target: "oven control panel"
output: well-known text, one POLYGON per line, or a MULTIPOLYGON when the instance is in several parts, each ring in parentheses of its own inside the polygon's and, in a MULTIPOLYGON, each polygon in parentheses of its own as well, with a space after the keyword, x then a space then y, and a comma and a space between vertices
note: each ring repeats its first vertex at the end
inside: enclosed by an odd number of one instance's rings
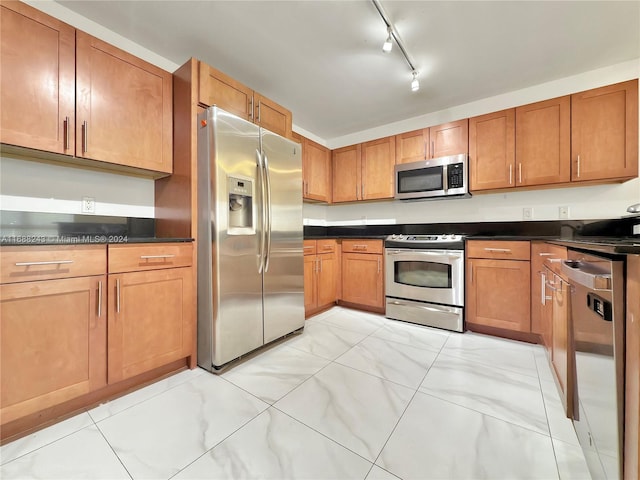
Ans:
POLYGON ((457 234, 419 235, 392 234, 388 236, 385 241, 385 247, 408 248, 431 249, 450 249, 463 250, 465 236, 457 234))

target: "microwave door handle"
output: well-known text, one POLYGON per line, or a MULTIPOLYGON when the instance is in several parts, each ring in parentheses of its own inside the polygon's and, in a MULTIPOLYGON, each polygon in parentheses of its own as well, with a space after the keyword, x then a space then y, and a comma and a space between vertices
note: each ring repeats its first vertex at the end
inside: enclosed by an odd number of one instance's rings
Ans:
POLYGON ((447 192, 449 187, 448 186, 448 165, 444 164, 446 165, 443 165, 442 176, 443 174, 443 188, 445 195, 447 192))

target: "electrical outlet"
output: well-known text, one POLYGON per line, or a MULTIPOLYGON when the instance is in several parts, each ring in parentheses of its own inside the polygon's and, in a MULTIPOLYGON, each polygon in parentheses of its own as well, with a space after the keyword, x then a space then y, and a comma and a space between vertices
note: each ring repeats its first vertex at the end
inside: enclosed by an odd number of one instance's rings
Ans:
POLYGON ((81 212, 84 213, 95 213, 95 199, 92 197, 82 197, 81 206, 81 212))
POLYGON ((567 206, 560 206, 558 211, 559 219, 569 219, 569 207, 567 206))
POLYGON ((640 235, 640 224, 638 224, 633 226, 633 234, 636 235, 640 235))
POLYGON ((533 218, 533 208, 529 207, 524 207, 522 212, 523 214, 523 220, 532 220, 533 218))

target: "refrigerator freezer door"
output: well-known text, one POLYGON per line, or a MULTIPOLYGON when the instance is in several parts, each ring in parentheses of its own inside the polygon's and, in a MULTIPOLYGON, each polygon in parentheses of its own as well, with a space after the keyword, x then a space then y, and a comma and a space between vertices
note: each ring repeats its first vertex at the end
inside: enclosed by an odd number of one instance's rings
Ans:
POLYGON ((199 115, 198 126, 199 198, 198 225, 198 364, 209 370, 224 364, 263 345, 262 292, 262 276, 259 272, 261 259, 262 207, 261 201, 263 194, 257 164, 260 142, 259 127, 214 107, 199 115))
POLYGON ((301 155, 301 145, 261 128, 262 140, 262 150, 265 163, 268 167, 266 184, 271 187, 266 196, 270 201, 270 213, 267 224, 266 260, 264 278, 264 341, 267 343, 303 327, 304 322, 303 258, 301 155))

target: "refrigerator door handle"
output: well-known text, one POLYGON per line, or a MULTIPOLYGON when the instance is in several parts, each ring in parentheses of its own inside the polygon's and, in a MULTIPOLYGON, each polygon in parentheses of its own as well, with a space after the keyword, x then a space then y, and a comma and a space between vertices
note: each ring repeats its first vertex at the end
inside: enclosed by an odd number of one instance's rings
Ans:
POLYGON ((265 235, 266 243, 264 251, 264 271, 267 272, 269 267, 271 248, 271 233, 272 217, 271 194, 271 188, 270 175, 267 155, 264 153, 264 160, 263 164, 264 168, 266 183, 265 196, 266 202, 266 220, 267 228, 265 228, 265 235))
POLYGON ((258 174, 258 181, 260 186, 261 194, 260 202, 261 206, 261 227, 259 245, 259 250, 258 273, 262 275, 265 265, 265 235, 266 229, 265 220, 266 216, 265 187, 264 170, 262 156, 259 150, 256 149, 256 158, 258 174))

